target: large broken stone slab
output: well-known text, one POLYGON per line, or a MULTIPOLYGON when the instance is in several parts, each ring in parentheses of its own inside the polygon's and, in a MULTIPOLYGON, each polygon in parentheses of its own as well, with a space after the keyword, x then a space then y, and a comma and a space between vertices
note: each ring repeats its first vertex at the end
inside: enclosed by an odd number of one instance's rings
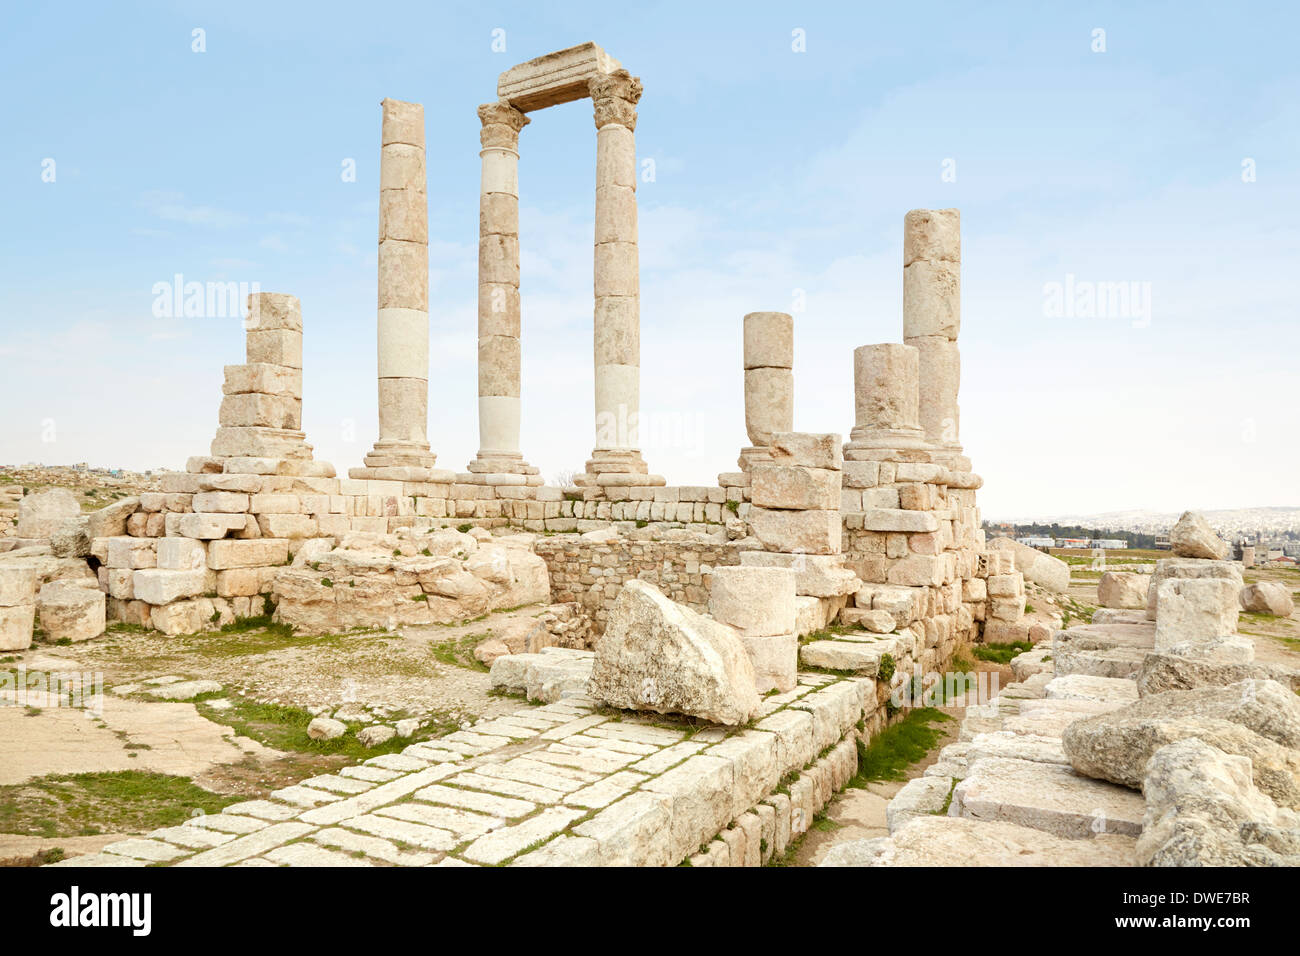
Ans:
POLYGON ((895 794, 886 807, 887 830, 892 834, 916 817, 934 815, 944 811, 954 783, 953 779, 937 776, 923 776, 912 779, 895 794))
POLYGON ((1065 754, 1078 772, 1133 788, 1141 786, 1148 761, 1162 746, 1194 736, 1226 753, 1247 756, 1253 763, 1255 784, 1281 805, 1300 809, 1300 698, 1277 682, 1249 680, 1234 685, 1167 692, 1146 697, 1123 709, 1072 723, 1062 737, 1065 754))
POLYGON ((1243 583, 1240 565, 1227 561, 1214 561, 1202 559, 1176 557, 1157 560, 1148 591, 1146 609, 1147 620, 1156 620, 1156 600, 1160 584, 1167 580, 1180 579, 1222 578, 1234 581, 1240 589, 1243 583))
POLYGON ((1135 842, 1132 837, 1106 833, 1087 839, 1066 839, 1040 830, 1003 822, 985 822, 959 818, 923 815, 911 819, 889 837, 842 843, 832 848, 819 865, 829 867, 862 866, 893 867, 1076 866, 1132 866, 1135 854, 1135 842))
POLYGON ((610 706, 661 713, 680 713, 727 725, 744 724, 757 714, 760 704, 750 657, 735 630, 673 602, 647 581, 631 580, 623 586, 610 613, 606 629, 597 647, 589 694, 610 706))
POLYGON ((45 491, 27 495, 19 501, 16 537, 30 539, 49 538, 65 519, 80 517, 81 511, 79 501, 70 490, 63 488, 52 488, 45 491))
POLYGON ((1282 617, 1289 617, 1294 613, 1295 607, 1291 592, 1285 585, 1275 582, 1259 582, 1245 586, 1240 592, 1239 599, 1242 610, 1253 613, 1259 613, 1282 617))
POLYGON ((1236 633, 1240 608, 1239 601, 1240 586, 1234 581, 1223 577, 1163 580, 1157 588, 1155 648, 1160 651, 1185 642, 1206 642, 1236 633))
POLYGON ((1127 703, 1137 699, 1137 690, 1134 681, 1122 678, 1109 678, 1078 674, 1073 674, 1054 678, 1045 686, 1045 696, 1050 699, 1084 700, 1108 703, 1127 703))
POLYGON ((1070 576, 1069 565, 1060 559, 1006 537, 998 537, 987 543, 990 549, 1009 551, 1014 555, 1015 566, 1022 574, 1025 580, 1037 584, 1052 593, 1064 594, 1068 591, 1070 576))
POLYGON ((493 660, 489 675, 494 689, 525 694, 529 700, 551 703, 567 698, 586 695, 594 661, 595 653, 549 646, 536 653, 508 654, 493 660))
POLYGON ((1145 825, 1136 847, 1137 863, 1147 866, 1300 866, 1300 814, 1278 807, 1252 783, 1252 762, 1244 756, 1227 754, 1200 739, 1190 738, 1166 745, 1155 752, 1146 767, 1142 786, 1146 799, 1145 825))
POLYGON ((1098 599, 1101 607, 1121 609, 1144 609, 1151 578, 1149 575, 1127 572, 1107 571, 1102 574, 1098 584, 1098 599))
POLYGON ((1294 692, 1300 692, 1300 668, 1274 663, 1223 660, 1210 657, 1200 657, 1164 652, 1148 654, 1135 678, 1139 694, 1144 697, 1170 690, 1183 690, 1206 686, 1222 686, 1253 678, 1276 681, 1294 692))
POLYGON ((991 757, 971 763, 969 775, 954 790, 950 814, 977 820, 1013 823, 1070 838, 1086 838, 1101 833, 1116 833, 1136 837, 1141 831, 1144 806, 1141 796, 1122 787, 1080 775, 1064 765, 991 757))
POLYGON ((41 627, 51 641, 68 640, 75 642, 91 639, 104 633, 106 625, 106 595, 96 588, 88 587, 77 581, 53 581, 42 586, 37 601, 41 627))
POLYGON ((1188 511, 1183 514, 1170 532, 1170 543, 1173 554, 1179 557, 1221 560, 1227 557, 1229 548, 1226 542, 1219 537, 1199 513, 1188 511))

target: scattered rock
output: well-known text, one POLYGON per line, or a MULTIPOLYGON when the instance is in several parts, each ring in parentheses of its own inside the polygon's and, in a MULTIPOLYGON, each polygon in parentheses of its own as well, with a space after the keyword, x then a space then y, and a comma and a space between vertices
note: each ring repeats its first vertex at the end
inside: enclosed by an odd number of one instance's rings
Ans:
POLYGON ((208 680, 194 680, 165 684, 147 689, 146 693, 152 697, 164 700, 188 701, 202 694, 222 691, 222 685, 216 681, 208 680))
POLYGON ((1036 584, 1052 593, 1063 594, 1068 591, 1070 575, 1069 565, 1060 559, 1006 537, 997 537, 988 543, 989 548, 1009 551, 1014 554, 1015 568, 1021 572, 1025 580, 1036 584))
POLYGON ((91 639, 104 633, 106 625, 106 597, 103 592, 76 581, 54 581, 42 586, 37 601, 37 608, 40 618, 41 626, 49 640, 56 641, 66 639, 76 642, 91 639))
POLYGON ((1226 558, 1229 550, 1226 542, 1219 538, 1203 517, 1198 513, 1187 511, 1178 519, 1170 534, 1171 549, 1174 555, 1180 557, 1222 560, 1226 558))
POLYGON ((668 599, 653 584, 633 579, 624 584, 612 608, 606 630, 597 647, 589 692, 593 697, 611 706, 662 713, 680 713, 727 725, 744 724, 757 714, 761 701, 755 689, 755 677, 747 650, 734 630, 668 599))
POLYGON ((409 738, 419 730, 421 723, 419 719, 415 718, 406 718, 396 722, 395 726, 397 736, 405 738, 409 738))
POLYGON ((499 658, 510 654, 511 650, 504 640, 496 637, 490 637, 479 643, 474 649, 473 656, 480 662, 490 666, 499 658))
POLYGON ((56 524, 50 536, 50 546, 52 554, 56 557, 67 558, 83 558, 91 554, 91 537, 88 531, 88 520, 82 517, 64 519, 56 524))
POLYGON ((977 821, 951 817, 922 815, 909 820, 890 837, 842 843, 833 847, 819 865, 829 867, 862 866, 925 867, 1043 866, 1132 866, 1134 858, 1134 838, 1112 834, 1099 834, 1090 839, 1066 839, 1040 830, 1008 823, 977 821))
POLYGON ((1285 585, 1274 582, 1260 582, 1245 586, 1240 592, 1240 604, 1242 609, 1248 612, 1265 614, 1281 617, 1290 617, 1295 611, 1294 600, 1290 591, 1285 585))
POLYGON ((343 722, 326 717, 317 717, 308 724, 307 732, 309 737, 314 740, 330 740, 340 737, 346 732, 347 728, 343 722))
POLYGON ((1196 657, 1168 652, 1147 654, 1136 677, 1139 694, 1144 697, 1170 690, 1183 690, 1206 686, 1222 686, 1236 683, 1250 678, 1273 680, 1291 688, 1295 692, 1300 692, 1300 669, 1277 664, 1238 662, 1196 657))
POLYGON ((16 537, 30 539, 50 537, 64 519, 80 517, 81 509, 77 497, 70 491, 64 488, 53 488, 23 497, 19 504, 16 537))
POLYGON ((1151 580, 1150 576, 1128 572, 1107 571, 1102 574, 1098 587, 1098 598, 1101 606, 1106 608, 1139 609, 1145 608, 1147 595, 1151 580))
POLYGON ((1224 752, 1249 757, 1253 763, 1256 786, 1287 807, 1300 807, 1300 749, 1300 698, 1276 682, 1249 680, 1225 687, 1208 687, 1150 695, 1123 709, 1072 723, 1062 735, 1063 748, 1076 772, 1134 788, 1141 786, 1147 762, 1160 747, 1195 736, 1224 752))
POLYGON ((1246 756, 1227 754, 1201 739, 1189 738, 1159 748, 1144 768, 1143 791, 1147 802, 1143 831, 1136 846, 1138 864, 1147 866, 1300 866, 1300 814, 1278 807, 1252 783, 1252 763, 1246 756))
POLYGON ((386 743, 397 735, 397 731, 391 726, 376 724, 364 728, 357 733, 357 739, 365 748, 372 748, 386 743))

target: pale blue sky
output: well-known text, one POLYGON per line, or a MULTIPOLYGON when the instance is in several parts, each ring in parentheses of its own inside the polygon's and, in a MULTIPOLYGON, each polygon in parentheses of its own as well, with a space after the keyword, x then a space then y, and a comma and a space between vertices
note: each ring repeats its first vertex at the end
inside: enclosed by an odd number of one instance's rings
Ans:
MULTIPOLYGON (((223 364, 242 362, 242 331, 233 319, 155 319, 152 286, 181 272, 188 281, 245 281, 302 298, 306 326, 305 427, 318 455, 346 471, 375 440, 375 259, 380 100, 387 96, 425 103, 428 138, 431 292, 430 438, 442 466, 461 470, 477 448, 474 366, 479 104, 495 98, 496 75, 521 60, 592 39, 644 80, 637 132, 638 156, 655 159, 656 180, 641 184, 643 446, 649 463, 673 483, 710 483, 744 445, 739 325, 745 311, 789 309, 801 289, 808 307, 796 315, 796 428, 847 433, 852 424, 852 347, 901 337, 901 232, 908 208, 959 206, 964 220, 962 441, 985 480, 986 517, 1119 509, 1296 505, 1297 264, 1300 260, 1300 71, 1293 46, 1300 18, 1289 4, 1001 4, 449 4, 145 3, 6 9, 0 27, 0 131, 0 410, 0 461, 179 467, 212 440, 223 364), (1043 288, 1070 275, 1077 281, 1150 283, 1150 319, 1049 317, 1043 288), (206 30, 206 53, 191 52, 192 29, 206 30), (1091 52, 1093 29, 1105 29, 1106 52, 1091 52), (806 52, 791 51, 792 30, 806 31, 806 52), (339 176, 346 158, 357 160, 356 183, 339 176), (1242 182, 1242 160, 1255 160, 1256 182, 1242 182), (505 30, 506 53, 491 50, 496 28, 505 30), (43 160, 55 160, 55 182, 42 182, 43 160), (957 181, 940 178, 951 158, 957 181)), ((591 449, 591 247, 595 139, 589 102, 538 112, 521 137, 524 359, 523 452, 548 475, 581 466, 591 449)))

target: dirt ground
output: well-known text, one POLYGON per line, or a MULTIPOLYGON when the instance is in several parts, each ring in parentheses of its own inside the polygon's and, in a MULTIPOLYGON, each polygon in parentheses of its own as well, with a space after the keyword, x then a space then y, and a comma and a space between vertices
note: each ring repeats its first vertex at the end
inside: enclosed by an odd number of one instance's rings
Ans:
MULTIPOLYGON (((472 647, 511 620, 541 613, 540 606, 498 613, 463 625, 404 628, 393 632, 358 632, 320 637, 299 637, 274 628, 172 637, 116 626, 100 638, 67 647, 38 643, 27 651, 0 655, 0 671, 12 677, 0 695, 0 710, 0 813, 4 813, 4 793, 16 794, 19 784, 37 788, 60 775, 144 771, 184 778, 211 792, 251 798, 356 760, 359 756, 275 749, 220 722, 223 707, 232 701, 344 716, 357 725, 417 717, 433 732, 445 732, 474 719, 517 710, 518 701, 491 694, 487 669, 472 658, 472 647), (79 707, 41 691, 39 684, 19 697, 17 675, 86 674, 88 690, 79 707), (191 703, 151 699, 150 681, 213 680, 221 687, 191 703), (89 692, 101 685, 102 698, 89 692)), ((0 832, 0 861, 58 847, 69 856, 92 851, 123 834, 60 832, 45 836, 0 832)))

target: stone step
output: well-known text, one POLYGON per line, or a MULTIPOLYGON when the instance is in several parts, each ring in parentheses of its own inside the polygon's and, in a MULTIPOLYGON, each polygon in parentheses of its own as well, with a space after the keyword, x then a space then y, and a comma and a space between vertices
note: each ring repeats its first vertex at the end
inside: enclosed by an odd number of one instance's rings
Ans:
POLYGON ((960 818, 923 815, 911 819, 889 837, 843 843, 831 849, 820 865, 834 867, 859 866, 977 867, 996 866, 1133 866, 1135 861, 1135 838, 1107 833, 1090 839, 1067 839, 1036 829, 1000 822, 979 822, 960 818))
POLYGON ((1140 794, 1126 788, 1080 776, 1067 766, 1017 759, 989 757, 971 763, 968 775, 954 791, 950 814, 977 820, 1012 823, 1070 838, 1087 838, 1100 833, 1116 833, 1135 837, 1142 832, 1144 802, 1140 794))
POLYGON ((1129 703, 1138 700, 1137 687, 1135 681, 1124 678, 1111 678, 1080 674, 1072 674, 1054 678, 1045 688, 1045 696, 1050 699, 1067 699, 1095 701, 1105 703, 1129 703))

